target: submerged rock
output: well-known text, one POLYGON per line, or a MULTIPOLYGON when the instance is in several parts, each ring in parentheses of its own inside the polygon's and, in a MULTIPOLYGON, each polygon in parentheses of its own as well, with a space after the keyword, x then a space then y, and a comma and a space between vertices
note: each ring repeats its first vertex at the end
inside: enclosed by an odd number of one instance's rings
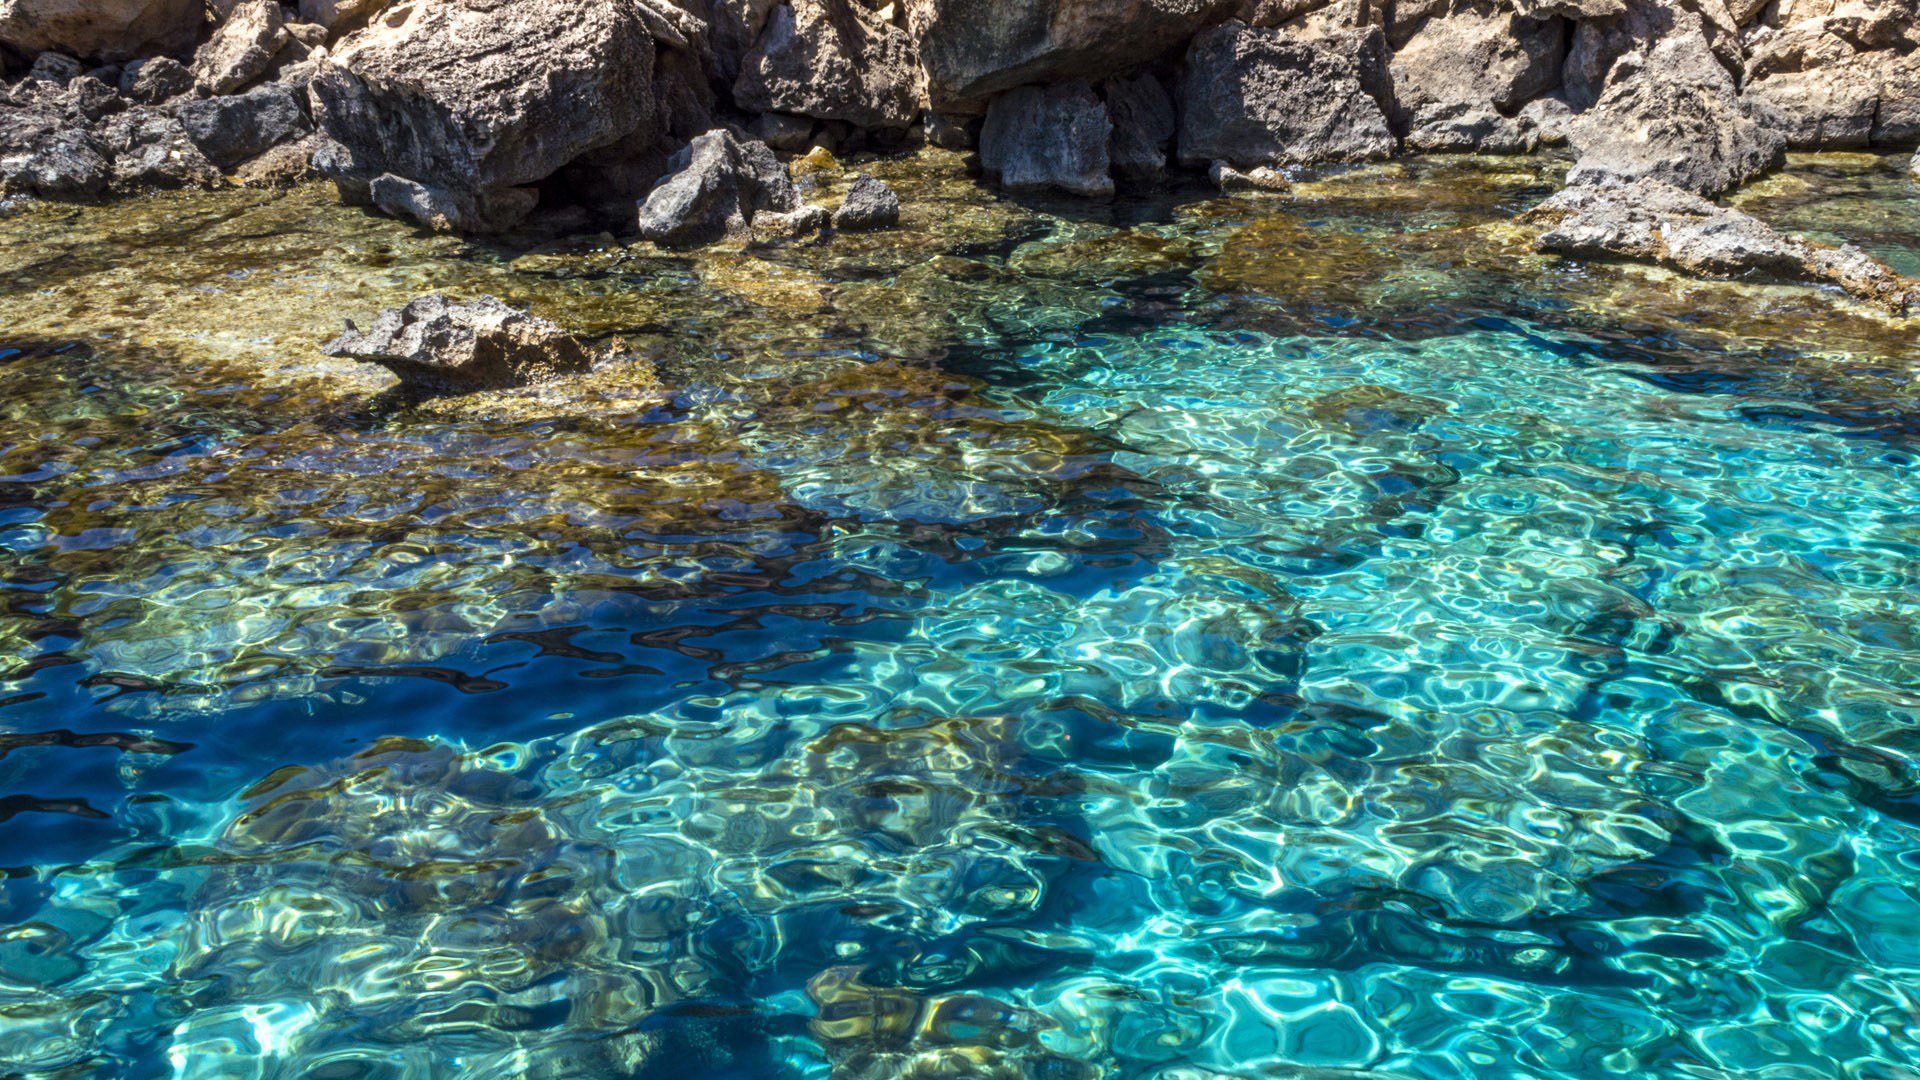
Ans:
POLYGON ((694 139, 671 160, 668 173, 638 208, 638 232, 644 238, 667 247, 685 247, 747 237, 757 216, 765 213, 784 214, 799 209, 799 198, 787 169, 764 143, 740 139, 727 129, 714 129, 694 139))
POLYGON ((1397 146, 1380 106, 1363 79, 1369 57, 1384 48, 1378 30, 1355 35, 1351 42, 1296 40, 1282 31, 1230 24, 1201 33, 1192 44, 1181 89, 1182 111, 1178 141, 1180 159, 1195 166, 1221 159, 1236 167, 1375 160, 1389 156, 1397 146))
POLYGON ((841 205, 831 218, 835 229, 852 232, 878 230, 897 226, 900 214, 900 204, 897 194, 885 183, 867 174, 861 174, 850 188, 841 205))
POLYGON ((1630 181, 1612 180, 1571 185, 1528 213, 1523 220, 1544 227, 1537 244, 1541 250, 1577 256, 1619 258, 1666 266, 1697 275, 1721 277, 1756 275, 1790 281, 1830 284, 1897 315, 1920 314, 1920 282, 1911 281, 1854 247, 1832 248, 1780 233, 1757 219, 1667 183, 1646 178, 1630 181))
POLYGON ((1274 192, 1285 191, 1292 185, 1285 173, 1266 165, 1243 171, 1223 161, 1215 161, 1209 169, 1209 178, 1216 188, 1223 193, 1256 192, 1274 192))
POLYGON ((1111 196, 1115 191, 1108 148, 1112 127, 1105 107, 1084 81, 1049 87, 1022 87, 997 97, 988 112, 980 140, 981 166, 1009 192, 1028 193, 1054 189, 1089 197, 1111 196))
POLYGON ((363 333, 349 320, 346 332, 322 347, 327 355, 375 363, 391 371, 410 387, 446 393, 525 385, 587 370, 594 359, 586 346, 554 324, 488 296, 462 305, 442 295, 429 295, 382 313, 373 327, 363 333))

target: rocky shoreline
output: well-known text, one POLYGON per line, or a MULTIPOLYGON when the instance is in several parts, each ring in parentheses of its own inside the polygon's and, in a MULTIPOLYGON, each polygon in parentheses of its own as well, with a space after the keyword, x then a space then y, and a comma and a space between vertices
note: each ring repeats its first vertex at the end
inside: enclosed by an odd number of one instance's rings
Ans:
POLYGON ((1920 142, 1920 7, 1915 0, 978 0, 301 0, 297 9, 259 0, 0 0, 0 195, 88 201, 151 189, 331 179, 343 199, 447 233, 610 233, 673 248, 793 239, 895 225, 900 200, 880 181, 861 181, 838 209, 809 203, 793 180, 809 161, 930 145, 973 152, 979 177, 1017 197, 1044 192, 1095 200, 1164 183, 1181 170, 1207 174, 1222 191, 1286 190, 1305 168, 1418 154, 1525 154, 1565 145, 1574 160, 1563 193, 1521 219, 1544 251, 1651 262, 1706 276, 1756 275, 1833 284, 1897 316, 1920 307, 1920 289, 1856 250, 1809 245, 1710 201, 1780 166, 1787 151, 1912 147, 1920 142))

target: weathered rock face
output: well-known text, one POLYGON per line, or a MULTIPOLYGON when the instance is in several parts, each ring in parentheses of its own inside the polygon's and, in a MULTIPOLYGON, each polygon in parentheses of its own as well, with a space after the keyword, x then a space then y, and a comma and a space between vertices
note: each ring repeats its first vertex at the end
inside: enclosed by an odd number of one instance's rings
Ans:
POLYGON ((671 160, 668 173, 639 207, 637 224, 641 237, 664 246, 683 247, 749 237, 757 215, 784 214, 798 210, 800 201, 788 171, 764 143, 742 140, 726 129, 716 129, 697 137, 671 160))
POLYGON ((345 40, 322 62, 309 88, 320 124, 369 178, 388 174, 448 193, 463 218, 454 227, 486 230, 509 227, 531 204, 511 190, 541 181, 589 151, 608 146, 655 123, 652 87, 654 44, 635 5, 594 0, 423 0, 394 9, 345 40))
POLYGON ((192 140, 178 119, 155 108, 136 108, 114 117, 102 128, 101 137, 112 156, 112 184, 117 189, 197 187, 210 187, 221 181, 221 173, 192 140))
POLYGON ((59 198, 84 198, 104 193, 112 177, 108 149, 86 128, 77 128, 56 113, 33 110, 0 110, 0 195, 31 194, 59 198))
POLYGON ((1396 125, 1415 149, 1437 151, 1525 152, 1535 145, 1527 124, 1513 118, 1524 104, 1560 86, 1568 26, 1561 17, 1529 18, 1481 0, 1476 0, 1444 16, 1427 19, 1394 54, 1391 65, 1396 125))
POLYGON ((1024 84, 1114 75, 1179 51, 1197 30, 1231 16, 1242 0, 908 0, 907 14, 927 75, 932 107, 947 113, 978 114, 992 95, 1024 84))
POLYGON ((407 386, 442 393, 526 385, 589 369, 594 357, 582 343, 553 324, 487 296, 461 305, 442 295, 430 295, 382 313, 373 327, 363 333, 349 320, 345 333, 322 347, 325 354, 378 364, 395 373, 407 386))
POLYGON ((889 228, 899 224, 900 204, 897 194, 885 183, 869 175, 861 174, 856 180, 832 217, 832 223, 836 229, 849 232, 868 231, 889 228))
POLYGON ((203 0, 0 0, 0 41, 30 55, 50 50, 112 61, 183 49, 192 44, 204 19, 203 0))
POLYGON ((1048 87, 1022 87, 997 97, 988 112, 980 140, 981 166, 1008 191, 1030 193, 1053 189, 1088 197, 1102 197, 1114 194, 1108 145, 1112 129, 1105 106, 1085 82, 1075 82, 1048 87))
POLYGON ((227 170, 282 143, 302 137, 314 129, 295 95, 279 85, 266 85, 242 95, 195 100, 179 106, 174 112, 188 137, 214 165, 227 170))
POLYGON ((1113 173, 1119 177, 1136 181, 1157 180, 1166 174, 1167 150, 1177 131, 1177 116, 1172 98, 1158 80, 1149 74, 1135 77, 1112 79, 1102 84, 1101 90, 1112 126, 1108 147, 1113 173))
POLYGON ((233 8, 206 43, 196 52, 191 70, 197 85, 210 94, 228 94, 263 76, 289 39, 278 0, 244 0, 233 8))
POLYGON ((914 46, 906 32, 854 0, 796 0, 792 7, 774 8, 759 39, 743 60, 733 94, 738 105, 751 110, 784 112, 824 120, 841 120, 867 128, 906 129, 925 105, 925 82, 914 46))
POLYGON ((1593 108, 1576 120, 1568 135, 1578 157, 1570 181, 1607 177, 1624 179, 1653 178, 1701 194, 1716 195, 1780 165, 1784 159, 1785 140, 1739 99, 1732 76, 1705 52, 1701 40, 1684 36, 1657 42, 1649 51, 1620 57, 1609 72, 1607 88, 1593 108))
POLYGON ((126 65, 119 83, 119 93, 136 104, 153 105, 191 91, 195 84, 191 71, 177 60, 164 56, 160 56, 126 65))
POLYGON ((1294 40, 1283 32, 1232 23, 1200 33, 1188 53, 1182 86, 1178 152, 1181 160, 1194 165, 1220 160, 1242 168, 1279 164, 1375 160, 1389 156, 1397 146, 1379 104, 1362 83, 1366 64, 1355 57, 1378 53, 1384 46, 1379 30, 1355 31, 1358 47, 1320 39, 1294 40))
POLYGON ((1658 180, 1644 178, 1630 181, 1607 180, 1570 186, 1529 212, 1524 220, 1544 228, 1538 242, 1540 250, 1587 257, 1617 258, 1668 266, 1691 274, 1720 277, 1755 275, 1773 279, 1835 285, 1894 314, 1920 313, 1920 284, 1905 278, 1853 247, 1831 248, 1781 234, 1759 220, 1658 180))
POLYGON ((1786 1, 1749 33, 1744 94, 1767 109, 1793 149, 1823 150, 1861 147, 1877 142, 1903 143, 1920 137, 1920 55, 1920 5, 1911 0, 1852 0, 1814 3, 1786 1))

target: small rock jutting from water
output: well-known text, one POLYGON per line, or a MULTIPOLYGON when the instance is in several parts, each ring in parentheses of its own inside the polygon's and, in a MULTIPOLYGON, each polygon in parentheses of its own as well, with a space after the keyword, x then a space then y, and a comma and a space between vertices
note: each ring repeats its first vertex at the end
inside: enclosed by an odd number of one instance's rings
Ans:
POLYGON ((741 139, 727 129, 717 128, 699 136, 673 158, 668 173, 639 206, 637 224, 640 237, 668 247, 691 247, 727 239, 742 239, 752 234, 756 224, 781 236, 797 235, 801 229, 824 223, 803 209, 787 168, 764 142, 741 139))
POLYGON ((837 229, 850 232, 880 230, 896 226, 899 222, 901 208, 898 196, 886 183, 866 174, 861 174, 851 187, 838 210, 833 213, 832 224, 837 229))
POLYGON ((1920 312, 1920 283, 1906 278, 1853 246, 1834 248, 1785 235, 1755 218, 1659 180, 1643 178, 1635 180, 1611 179, 1571 185, 1526 214, 1525 221, 1545 227, 1538 241, 1541 250, 1577 256, 1618 258, 1656 264, 1703 276, 1728 277, 1756 274, 1780 280, 1834 285, 1897 316, 1920 312))
POLYGON ((348 320, 345 332, 322 348, 327 355, 377 364, 394 373, 409 388, 443 394, 529 385, 588 370, 595 360, 594 352, 559 326, 488 296, 463 304, 437 294, 418 298, 402 308, 383 311, 373 326, 364 332, 348 320))

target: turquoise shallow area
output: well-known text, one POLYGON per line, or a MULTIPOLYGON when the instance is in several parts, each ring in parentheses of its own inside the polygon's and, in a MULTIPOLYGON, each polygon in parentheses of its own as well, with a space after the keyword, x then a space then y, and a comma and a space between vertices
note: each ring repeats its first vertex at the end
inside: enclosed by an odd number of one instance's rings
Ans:
POLYGON ((1920 491, 1910 368, 1793 366, 1811 342, 1740 351, 1473 292, 1391 318, 1209 289, 1178 268, 1107 283, 1094 311, 1034 310, 955 337, 934 363, 877 356, 839 342, 790 359, 838 373, 800 390, 774 375, 690 363, 666 403, 593 419, 463 419, 354 408, 319 418, 240 414, 120 379, 106 359, 32 349, 4 361, 93 435, 31 474, 15 466, 0 523, 0 629, 13 648, 0 690, 0 1067, 36 1076, 1251 1077, 1920 1077, 1920 491))

